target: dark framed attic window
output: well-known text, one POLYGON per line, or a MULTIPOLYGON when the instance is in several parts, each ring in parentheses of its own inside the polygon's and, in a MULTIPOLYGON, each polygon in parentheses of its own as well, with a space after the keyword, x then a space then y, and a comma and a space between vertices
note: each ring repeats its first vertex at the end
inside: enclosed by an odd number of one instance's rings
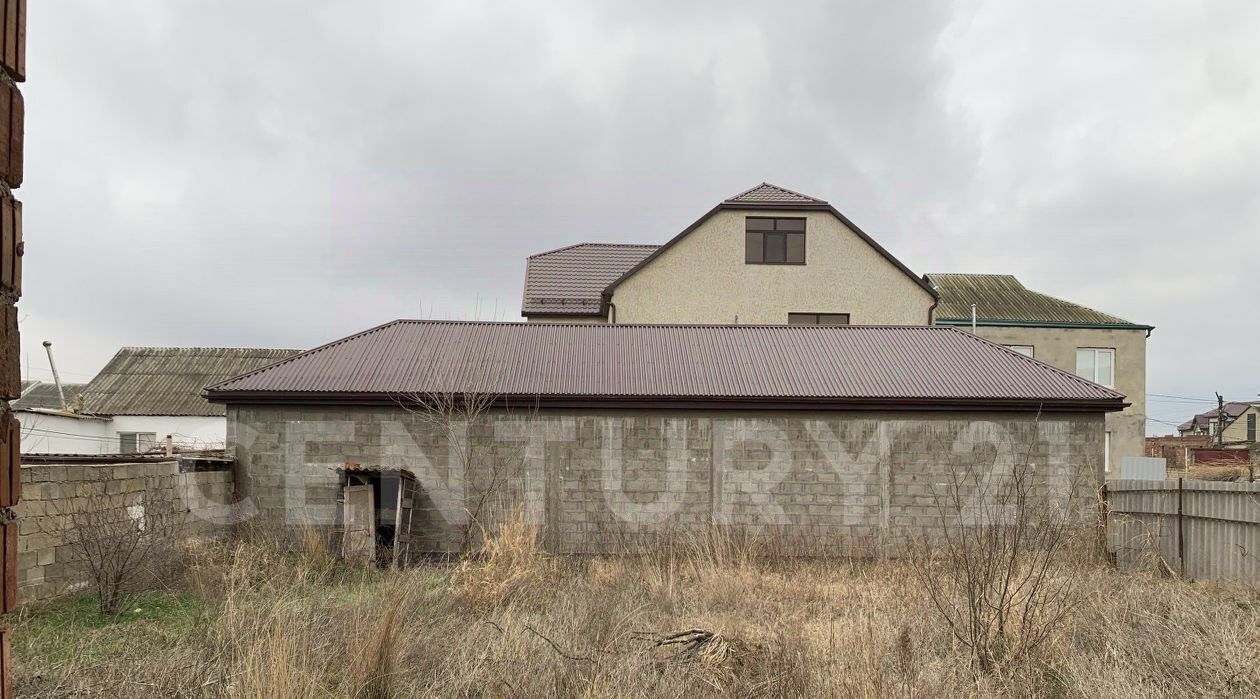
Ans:
POLYGON ((774 264, 805 265, 805 218, 746 217, 746 264, 774 264))
POLYGON ((846 313, 788 313, 788 325, 850 325, 850 315, 846 313))

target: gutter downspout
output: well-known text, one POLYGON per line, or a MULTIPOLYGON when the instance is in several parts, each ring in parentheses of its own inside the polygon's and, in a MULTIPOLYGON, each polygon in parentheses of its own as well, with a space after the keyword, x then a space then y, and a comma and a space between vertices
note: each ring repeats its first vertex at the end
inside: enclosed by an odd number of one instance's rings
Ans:
POLYGON ((609 324, 616 324, 616 305, 610 301, 608 302, 609 309, 609 324))
POLYGON ((55 384, 57 388, 61 407, 63 411, 67 410, 67 406, 63 388, 55 363, 51 349, 52 345, 51 341, 44 340, 42 344, 45 348, 49 361, 55 384))

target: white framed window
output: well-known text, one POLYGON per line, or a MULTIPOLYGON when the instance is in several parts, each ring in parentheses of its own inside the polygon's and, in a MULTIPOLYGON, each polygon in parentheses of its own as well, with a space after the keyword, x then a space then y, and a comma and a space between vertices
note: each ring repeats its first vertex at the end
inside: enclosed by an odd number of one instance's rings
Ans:
POLYGON ((119 454, 135 454, 147 452, 157 446, 156 433, 148 432, 118 432, 119 444, 119 454))
POLYGON ((1006 345, 1007 348, 1031 358, 1035 358, 1035 353, 1034 346, 1020 345, 1006 345))
POLYGON ((1112 431, 1105 431, 1104 436, 1104 471, 1109 473, 1111 470, 1111 441, 1112 431))
POLYGON ((1114 370, 1115 350, 1111 348, 1077 348, 1077 375, 1081 377, 1109 388, 1114 388, 1114 370))

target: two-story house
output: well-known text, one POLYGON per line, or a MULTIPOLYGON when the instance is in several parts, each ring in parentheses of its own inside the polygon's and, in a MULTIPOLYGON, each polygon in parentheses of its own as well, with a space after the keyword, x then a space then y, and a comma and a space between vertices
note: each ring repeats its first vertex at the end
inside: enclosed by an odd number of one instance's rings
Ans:
POLYGON ((1104 467, 1110 473, 1123 456, 1139 456, 1144 454, 1146 341, 1154 328, 1028 289, 1012 275, 980 274, 933 274, 925 277, 941 297, 936 312, 936 323, 970 328, 973 324, 978 335, 1044 362, 1125 394, 1130 405, 1124 411, 1106 415, 1107 462, 1104 467))
POLYGON ((975 332, 982 337, 1125 394, 1130 407, 1106 417, 1105 469, 1110 472, 1121 457, 1144 454, 1146 340, 1153 328, 1029 290, 1010 275, 937 274, 920 277, 826 201, 765 183, 725 200, 663 245, 582 243, 529 257, 521 313, 530 322, 757 324, 952 325, 970 328, 975 304, 975 332))
POLYGON ((1190 420, 1178 426, 1178 431, 1181 436, 1196 435, 1206 435, 1218 440, 1223 447, 1249 447, 1260 441, 1260 401, 1232 401, 1224 403, 1223 408, 1216 408, 1196 415, 1190 420))
POLYGON ((827 202, 764 183, 718 204, 669 241, 661 246, 585 243, 535 255, 528 259, 522 313, 530 321, 622 323, 930 325, 937 296, 929 285, 827 202))

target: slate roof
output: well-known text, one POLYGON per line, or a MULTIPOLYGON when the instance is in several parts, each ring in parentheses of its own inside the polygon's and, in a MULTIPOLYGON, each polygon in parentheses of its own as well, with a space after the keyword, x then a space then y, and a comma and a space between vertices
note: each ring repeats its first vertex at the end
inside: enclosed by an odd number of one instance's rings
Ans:
MULTIPOLYGON (((21 397, 10 404, 11 409, 15 411, 40 409, 45 410, 62 410, 61 400, 55 383, 50 381, 23 381, 24 388, 21 397)), ((82 394, 87 384, 79 383, 63 383, 62 386, 67 403, 73 402, 76 396, 82 394)))
POLYGON ((971 320, 971 304, 977 304, 977 322, 988 324, 1017 325, 1024 323, 1050 325, 1061 324, 1100 327, 1121 327, 1151 330, 1151 326, 1135 324, 1122 318, 1028 289, 1012 275, 992 274, 953 274, 931 273, 924 276, 941 296, 936 312, 937 323, 969 324, 971 320))
POLYGON ((203 396, 204 388, 227 378, 257 369, 297 354, 300 350, 280 349, 173 347, 123 347, 83 389, 84 413, 98 415, 223 416, 225 412, 223 406, 209 403, 203 396))
POLYGON ((788 204, 827 205, 826 201, 764 182, 758 185, 725 200, 726 204, 788 204))
POLYGON ((599 315, 601 311, 601 294, 608 285, 660 247, 653 245, 582 243, 528 257, 522 308, 522 315, 575 314, 599 315))
POLYGON ((207 397, 219 403, 395 403, 409 396, 439 393, 485 393, 529 404, 631 406, 638 405, 842 408, 891 406, 1117 410, 1123 405, 1123 395, 958 329, 944 326, 783 326, 551 324, 398 320, 317 348, 271 366, 209 387, 207 397))

